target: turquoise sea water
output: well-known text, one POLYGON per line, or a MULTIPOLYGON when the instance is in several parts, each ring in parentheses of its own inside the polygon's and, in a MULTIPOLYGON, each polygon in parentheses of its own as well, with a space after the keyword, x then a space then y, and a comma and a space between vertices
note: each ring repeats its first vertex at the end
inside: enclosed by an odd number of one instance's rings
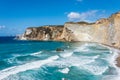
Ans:
POLYGON ((114 60, 117 53, 113 50, 109 48, 102 46, 101 45, 96 43, 76 42, 59 42, 45 41, 47 42, 39 41, 24 41, 12 40, 15 38, 11 37, 0 37, 0 80, 120 80, 119 75, 119 68, 116 67, 115 64, 114 60), (58 48, 64 49, 64 51, 59 52, 55 50, 58 48))

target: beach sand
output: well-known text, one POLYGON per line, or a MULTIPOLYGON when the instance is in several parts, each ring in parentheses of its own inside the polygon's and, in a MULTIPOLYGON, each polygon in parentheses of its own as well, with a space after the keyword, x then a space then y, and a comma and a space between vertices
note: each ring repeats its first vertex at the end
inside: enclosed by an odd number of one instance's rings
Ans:
POLYGON ((118 58, 117 56, 116 62, 117 60, 117 64, 116 64, 119 68, 120 66, 120 54, 118 58))

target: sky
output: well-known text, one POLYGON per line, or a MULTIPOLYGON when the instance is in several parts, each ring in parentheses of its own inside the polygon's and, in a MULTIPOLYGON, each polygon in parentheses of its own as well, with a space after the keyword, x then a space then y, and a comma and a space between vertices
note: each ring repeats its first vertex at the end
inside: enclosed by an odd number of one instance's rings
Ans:
POLYGON ((62 25, 66 22, 72 21, 75 22, 84 21, 93 22, 101 18, 106 18, 110 16, 110 15, 119 11, 120 11, 120 0, 0 0, 0 36, 13 36, 24 33, 25 29, 28 27, 35 27, 45 25, 62 25))

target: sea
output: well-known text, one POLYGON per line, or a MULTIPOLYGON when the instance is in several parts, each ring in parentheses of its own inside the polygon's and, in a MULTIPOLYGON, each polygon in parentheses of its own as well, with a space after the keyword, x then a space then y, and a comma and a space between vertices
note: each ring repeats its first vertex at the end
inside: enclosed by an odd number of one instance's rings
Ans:
POLYGON ((67 42, 47 41, 31 41, 15 40, 15 37, 0 37, 0 80, 120 80, 120 70, 116 65, 116 57, 119 55, 118 50, 97 43, 83 42, 67 42))

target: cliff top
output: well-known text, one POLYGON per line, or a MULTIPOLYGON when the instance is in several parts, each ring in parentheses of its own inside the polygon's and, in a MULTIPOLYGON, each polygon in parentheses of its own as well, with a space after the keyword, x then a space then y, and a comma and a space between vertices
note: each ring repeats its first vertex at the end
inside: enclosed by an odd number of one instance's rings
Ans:
POLYGON ((120 11, 118 12, 117 12, 111 15, 109 18, 114 17, 120 16, 120 11))
POLYGON ((83 24, 90 25, 95 23, 84 22, 86 21, 82 21, 80 22, 67 22, 64 24, 80 24, 83 25, 81 24, 85 25, 83 24))
POLYGON ((64 25, 44 25, 46 26, 42 26, 34 27, 28 27, 27 29, 35 28, 46 27, 64 27, 64 25))

